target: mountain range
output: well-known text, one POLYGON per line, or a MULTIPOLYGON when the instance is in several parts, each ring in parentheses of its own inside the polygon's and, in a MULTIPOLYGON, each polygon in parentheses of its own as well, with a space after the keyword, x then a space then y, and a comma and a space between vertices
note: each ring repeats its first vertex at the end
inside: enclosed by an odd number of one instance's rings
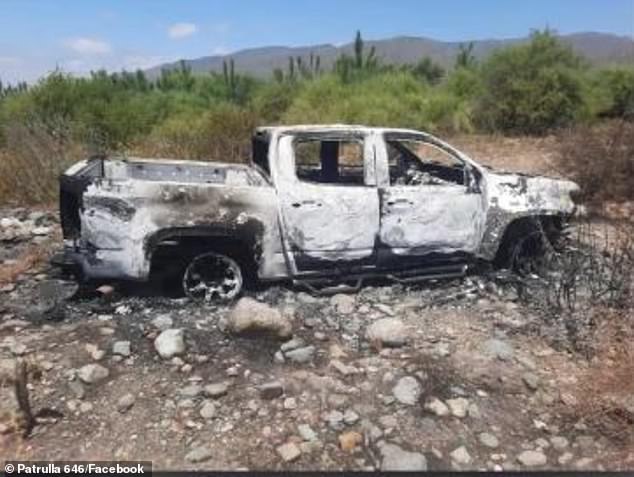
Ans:
MULTIPOLYGON (((268 77, 275 68, 287 69, 289 56, 300 57, 307 61, 310 55, 319 55, 322 69, 326 70, 330 68, 337 57, 343 53, 351 54, 353 50, 353 42, 339 46, 328 44, 295 47, 271 46, 240 50, 227 55, 217 55, 183 60, 195 73, 214 72, 222 72, 223 62, 230 59, 234 60, 236 72, 246 73, 259 77, 268 77)), ((375 47, 377 56, 386 64, 415 63, 423 57, 428 57, 445 67, 450 67, 461 45, 471 42, 445 42, 422 37, 400 36, 387 39, 364 42, 367 48, 375 47)), ((563 41, 593 64, 603 65, 610 64, 627 64, 634 65, 634 38, 605 33, 583 32, 558 36, 563 41)), ((528 41, 528 37, 505 39, 490 39, 473 41, 473 53, 477 59, 484 59, 496 49, 528 41)), ((178 67, 179 61, 156 66, 146 71, 149 77, 157 77, 161 70, 178 67)))

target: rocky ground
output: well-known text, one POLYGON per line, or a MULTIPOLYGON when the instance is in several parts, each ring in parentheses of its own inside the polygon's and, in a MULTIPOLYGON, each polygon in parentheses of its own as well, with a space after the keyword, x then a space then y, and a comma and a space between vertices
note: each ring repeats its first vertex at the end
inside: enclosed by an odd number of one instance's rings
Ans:
POLYGON ((633 469, 632 436, 634 396, 620 407, 624 424, 618 431, 579 412, 584 380, 596 362, 569 349, 562 328, 520 298, 510 282, 491 275, 405 287, 382 283, 369 284, 356 294, 316 297, 295 288, 272 287, 254 291, 231 306, 207 307, 179 298, 148 296, 148 290, 128 290, 117 284, 86 293, 75 293, 76 287, 43 262, 37 251, 49 251, 59 246, 58 223, 50 213, 11 210, 0 213, 1 264, 0 303, 0 407, 0 458, 152 460, 155 469, 381 470, 468 469, 633 469), (30 404, 37 421, 29 437, 22 437, 24 422, 13 397, 14 361, 28 363, 30 404))

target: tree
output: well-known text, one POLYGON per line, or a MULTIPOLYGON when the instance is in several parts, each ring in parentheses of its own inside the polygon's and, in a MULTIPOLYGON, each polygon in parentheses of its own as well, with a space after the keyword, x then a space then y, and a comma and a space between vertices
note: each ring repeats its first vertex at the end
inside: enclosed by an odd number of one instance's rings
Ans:
POLYGON ((433 85, 439 83, 445 74, 444 68, 436 63, 430 57, 424 57, 416 64, 411 69, 412 73, 416 76, 424 80, 433 85))
POLYGON ((477 61, 473 53, 475 43, 471 42, 466 45, 461 43, 459 46, 459 50, 455 60, 455 68, 466 68, 468 69, 473 68, 477 65, 477 61))
POLYGON ((563 45, 549 30, 533 32, 529 43, 498 50, 487 60, 482 69, 484 88, 484 93, 478 105, 478 117, 483 126, 491 130, 532 134, 542 134, 552 129, 568 125, 579 117, 584 107, 582 75, 584 66, 580 58, 569 47, 563 45))

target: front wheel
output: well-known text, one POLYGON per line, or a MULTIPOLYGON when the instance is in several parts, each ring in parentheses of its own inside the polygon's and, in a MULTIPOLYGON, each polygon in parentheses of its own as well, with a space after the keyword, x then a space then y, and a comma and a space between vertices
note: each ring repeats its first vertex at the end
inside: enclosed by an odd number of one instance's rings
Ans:
POLYGON ((207 252, 193 258, 186 268, 183 277, 183 292, 192 299, 209 303, 231 301, 239 295, 243 286, 243 275, 239 264, 233 259, 225 255, 213 252, 207 252))

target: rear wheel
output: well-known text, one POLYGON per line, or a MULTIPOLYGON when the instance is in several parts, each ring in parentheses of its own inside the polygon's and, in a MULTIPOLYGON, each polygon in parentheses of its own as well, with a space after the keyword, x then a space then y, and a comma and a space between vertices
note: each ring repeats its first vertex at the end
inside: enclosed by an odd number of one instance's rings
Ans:
POLYGON ((184 293, 192 299, 209 303, 234 300, 241 292, 243 285, 243 273, 238 263, 233 259, 225 255, 213 252, 208 252, 196 256, 191 260, 184 272, 182 284, 184 293))

